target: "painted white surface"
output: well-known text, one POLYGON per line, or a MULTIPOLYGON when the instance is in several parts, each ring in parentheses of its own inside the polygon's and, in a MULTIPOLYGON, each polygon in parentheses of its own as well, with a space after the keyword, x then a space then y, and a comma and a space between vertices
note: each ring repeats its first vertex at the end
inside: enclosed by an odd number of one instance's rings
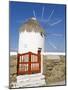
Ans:
POLYGON ((25 32, 27 31, 23 32, 20 32, 19 35, 19 46, 18 53, 25 53, 30 51, 34 53, 37 53, 38 49, 38 48, 42 48, 42 51, 44 51, 44 37, 41 36, 39 32, 33 32, 35 31, 29 32, 25 32))
POLYGON ((36 73, 36 74, 25 75, 21 75, 17 76, 17 80, 22 80, 22 79, 26 81, 27 80, 30 78, 31 80, 31 78, 36 79, 36 78, 39 79, 45 78, 45 76, 40 73, 36 73), (42 76, 42 77, 41 78, 41 76, 42 76), (28 77, 29 77, 29 78, 28 79, 28 77))
POLYGON ((37 86, 42 86, 46 85, 45 78, 45 76, 39 73, 37 74, 27 75, 21 76, 23 75, 17 76, 17 80, 16 87, 31 87, 34 86, 32 87, 37 86))
MULTIPOLYGON (((65 53, 63 52, 43 52, 40 54, 45 55, 61 55, 65 56, 65 53)), ((17 52, 10 52, 11 57, 13 55, 17 55, 17 52)))
POLYGON ((16 84, 16 87, 32 87, 41 86, 45 86, 46 84, 45 83, 45 79, 40 80, 36 79, 35 81, 29 81, 29 80, 25 82, 23 82, 23 81, 16 84))

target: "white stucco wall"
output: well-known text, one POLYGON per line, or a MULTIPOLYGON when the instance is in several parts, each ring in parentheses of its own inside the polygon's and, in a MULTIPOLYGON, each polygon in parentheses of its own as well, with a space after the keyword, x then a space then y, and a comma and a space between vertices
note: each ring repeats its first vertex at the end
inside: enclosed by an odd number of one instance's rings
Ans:
POLYGON ((38 48, 42 48, 42 51, 44 51, 44 37, 41 36, 39 32, 33 32, 35 31, 29 32, 25 32, 27 31, 23 32, 20 32, 19 35, 19 44, 18 53, 25 53, 30 51, 36 53, 37 53, 38 49, 38 48))

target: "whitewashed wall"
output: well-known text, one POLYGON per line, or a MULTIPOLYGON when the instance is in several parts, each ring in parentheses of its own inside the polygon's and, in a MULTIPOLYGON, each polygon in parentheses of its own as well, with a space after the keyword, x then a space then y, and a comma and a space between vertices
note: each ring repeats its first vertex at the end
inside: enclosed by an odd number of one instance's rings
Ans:
POLYGON ((42 48, 42 51, 44 51, 44 37, 41 36, 39 32, 33 32, 35 31, 29 32, 25 32, 27 31, 23 32, 20 32, 19 35, 19 44, 18 53, 25 53, 30 51, 36 53, 37 53, 38 49, 38 48, 42 48))

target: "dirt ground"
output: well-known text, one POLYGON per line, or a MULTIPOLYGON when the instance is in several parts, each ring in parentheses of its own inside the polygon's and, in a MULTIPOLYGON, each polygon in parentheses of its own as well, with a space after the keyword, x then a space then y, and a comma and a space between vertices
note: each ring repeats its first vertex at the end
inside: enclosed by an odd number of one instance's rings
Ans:
MULTIPOLYGON (((60 60, 44 60, 43 64, 44 65, 43 70, 44 73, 43 73, 45 76, 46 84, 49 85, 53 83, 64 81, 65 81, 65 57, 64 56, 60 56, 60 60)), ((44 55, 44 59, 46 58, 44 55)))
MULTIPOLYGON (((43 65, 43 73, 45 76, 46 84, 47 86, 53 83, 60 82, 65 80, 65 56, 60 56, 60 60, 46 60, 46 56, 44 56, 44 58, 43 62, 44 60, 43 65)), ((12 82, 16 82, 16 78, 17 74, 16 75, 17 71, 17 57, 15 56, 10 56, 10 59, 9 72, 10 70, 9 74, 10 72, 9 79, 10 87, 12 87, 11 84, 12 82)))

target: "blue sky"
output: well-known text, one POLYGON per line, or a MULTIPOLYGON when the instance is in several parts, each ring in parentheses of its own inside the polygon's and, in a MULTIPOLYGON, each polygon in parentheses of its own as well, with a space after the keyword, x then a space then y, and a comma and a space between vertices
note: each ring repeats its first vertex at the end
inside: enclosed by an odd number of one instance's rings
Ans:
POLYGON ((48 4, 34 3, 18 2, 11 1, 10 3, 9 14, 10 24, 9 22, 10 36, 10 51, 17 51, 18 49, 18 45, 19 33, 19 29, 22 24, 28 19, 35 16, 39 22, 40 24, 44 29, 46 34, 45 43, 45 51, 48 52, 65 52, 65 5, 52 4, 48 4))

